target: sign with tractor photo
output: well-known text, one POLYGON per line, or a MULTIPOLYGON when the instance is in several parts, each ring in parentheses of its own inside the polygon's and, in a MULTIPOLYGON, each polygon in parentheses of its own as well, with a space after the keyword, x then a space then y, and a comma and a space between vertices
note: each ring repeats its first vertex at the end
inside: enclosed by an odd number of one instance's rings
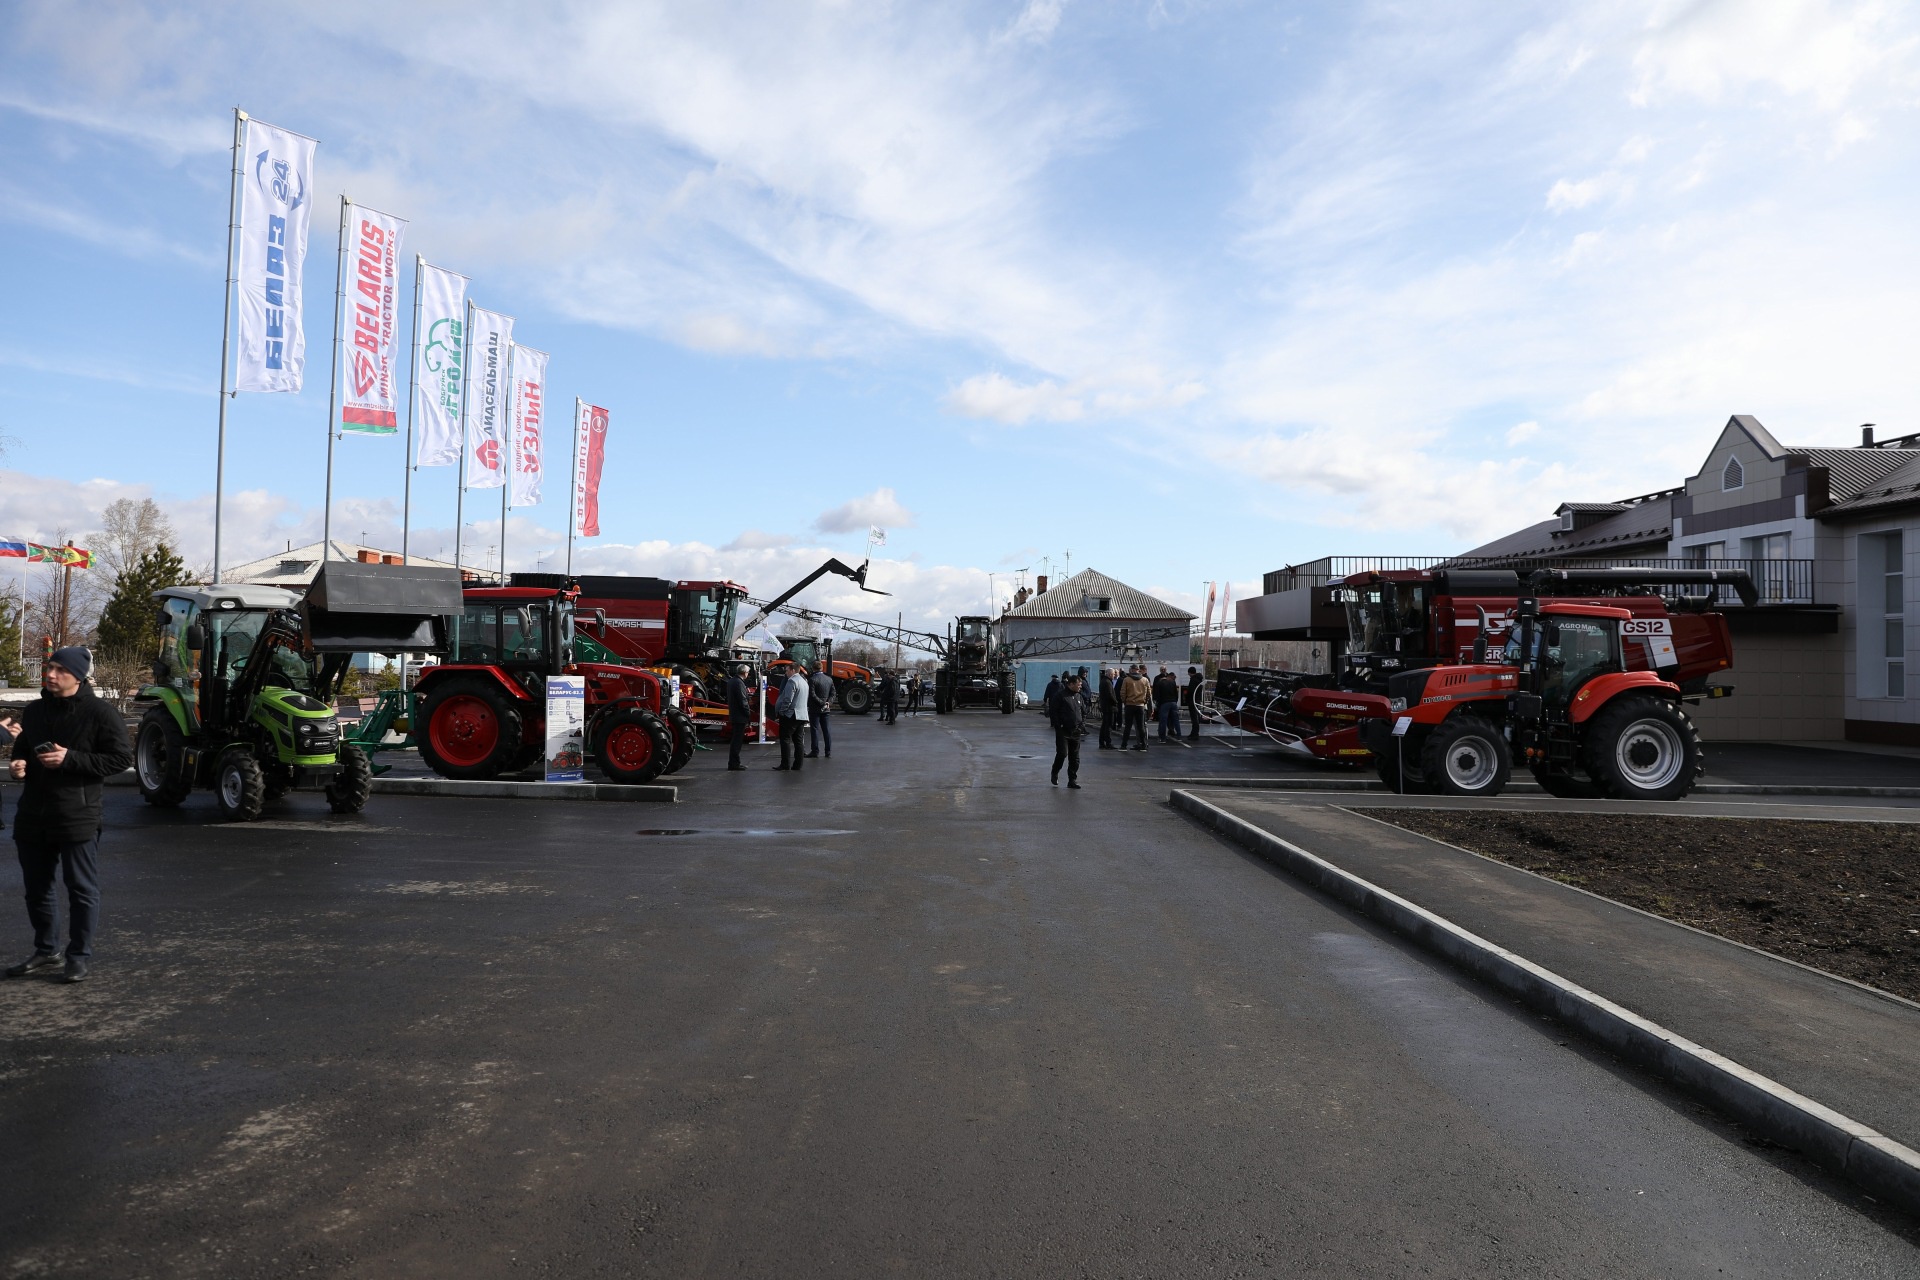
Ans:
POLYGON ((546 782, 584 781, 585 679, 579 676, 552 676, 546 682, 547 715, 546 782))

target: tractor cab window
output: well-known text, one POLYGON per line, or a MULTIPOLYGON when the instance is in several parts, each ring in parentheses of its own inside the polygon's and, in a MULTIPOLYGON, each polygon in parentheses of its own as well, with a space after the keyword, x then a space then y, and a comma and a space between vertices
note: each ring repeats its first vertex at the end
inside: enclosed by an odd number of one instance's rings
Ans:
POLYGON ((491 663, 500 660, 499 609, 495 604, 470 601, 455 622, 450 661, 458 663, 491 663))
POLYGON ((548 619, 551 605, 545 601, 503 605, 500 610, 500 644, 502 661, 544 661, 548 655, 548 619))
POLYGON ((260 611, 226 611, 214 609, 206 611, 203 616, 208 624, 209 641, 214 657, 213 674, 216 679, 232 679, 244 666, 267 619, 267 613, 260 611))
POLYGON ((739 597, 725 592, 682 590, 676 592, 675 622, 685 633, 675 637, 676 647, 690 653, 704 653, 728 647, 732 642, 739 597))
POLYGON ((1386 582, 1350 590, 1346 606, 1351 647, 1358 653, 1379 654, 1400 652, 1402 638, 1411 635, 1417 637, 1424 631, 1424 587, 1411 583, 1386 582))
POLYGON ((161 604, 160 613, 164 620, 161 626, 159 648, 154 665, 155 682, 191 697, 193 693, 193 675, 197 665, 197 652, 189 648, 187 633, 196 611, 190 601, 169 597, 161 604))
POLYGON ((983 620, 968 620, 960 623, 958 629, 958 639, 962 643, 974 646, 984 646, 987 641, 987 623, 983 620))
POLYGON ((1543 692, 1550 702, 1565 705, 1583 684, 1598 675, 1621 669, 1617 631, 1613 622, 1587 618, 1549 617, 1541 620, 1544 647, 1543 670, 1545 677, 1543 692))

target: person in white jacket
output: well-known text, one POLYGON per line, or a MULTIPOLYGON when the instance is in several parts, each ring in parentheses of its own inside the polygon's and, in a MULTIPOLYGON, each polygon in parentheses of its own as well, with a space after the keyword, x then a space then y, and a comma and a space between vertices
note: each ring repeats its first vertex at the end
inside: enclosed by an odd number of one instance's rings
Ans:
POLYGON ((776 769, 800 771, 805 757, 804 736, 809 719, 809 690, 808 671, 804 664, 795 661, 777 700, 775 710, 780 730, 781 762, 776 769))

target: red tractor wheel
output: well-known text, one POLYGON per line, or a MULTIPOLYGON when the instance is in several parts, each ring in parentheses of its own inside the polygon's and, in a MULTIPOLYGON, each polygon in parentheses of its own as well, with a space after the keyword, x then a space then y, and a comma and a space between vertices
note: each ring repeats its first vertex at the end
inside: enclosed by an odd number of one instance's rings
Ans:
POLYGON ((653 712, 635 706, 609 712, 602 724, 594 728, 595 754, 599 766, 610 782, 618 784, 639 784, 651 781, 667 768, 673 753, 672 735, 665 722, 653 712))
POLYGON ((694 721, 686 712, 677 708, 667 708, 662 716, 671 733, 673 745, 668 765, 663 772, 669 774, 676 773, 690 761, 697 748, 697 729, 694 721))
POLYGON ((454 679, 438 685, 425 696, 421 712, 426 732, 417 735, 422 758, 437 774, 454 779, 490 779, 501 773, 521 751, 523 735, 522 713, 510 698, 493 683, 479 679, 454 679))

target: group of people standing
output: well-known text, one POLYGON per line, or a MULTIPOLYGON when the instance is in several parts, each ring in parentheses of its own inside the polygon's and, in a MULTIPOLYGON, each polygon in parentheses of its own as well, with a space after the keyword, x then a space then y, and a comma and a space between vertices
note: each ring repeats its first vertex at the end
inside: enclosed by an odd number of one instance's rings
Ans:
MULTIPOLYGON (((1200 721, 1197 701, 1206 677, 1198 666, 1190 666, 1185 686, 1164 664, 1151 680, 1143 663, 1126 668, 1102 668, 1099 677, 1098 698, 1100 709, 1099 750, 1146 750, 1148 706, 1152 706, 1160 742, 1171 743, 1182 737, 1198 738, 1200 721), (1185 736, 1180 731, 1180 709, 1186 707, 1191 725, 1185 736), (1117 746, 1112 734, 1117 723, 1122 732, 1117 746)), ((1062 672, 1050 680, 1043 697, 1048 719, 1056 734, 1056 749, 1051 780, 1057 786, 1063 763, 1067 768, 1070 787, 1078 790, 1079 742, 1087 733, 1086 724, 1094 696, 1087 688, 1087 667, 1075 672, 1062 672)))
MULTIPOLYGON (((795 661, 778 689, 772 709, 780 731, 781 761, 776 770, 798 771, 806 758, 832 757, 831 722, 836 706, 837 688, 825 664, 811 671, 804 662, 795 661)), ((745 771, 741 753, 757 712, 758 679, 749 665, 740 663, 726 681, 729 731, 729 771, 745 771)), ((879 672, 879 722, 887 725, 897 722, 903 692, 908 715, 918 715, 926 684, 917 672, 904 678, 884 668, 879 672)))
POLYGON ((907 714, 917 717, 922 706, 926 684, 918 672, 909 673, 904 677, 889 668, 879 668, 878 675, 879 723, 892 724, 897 721, 903 696, 907 714))

